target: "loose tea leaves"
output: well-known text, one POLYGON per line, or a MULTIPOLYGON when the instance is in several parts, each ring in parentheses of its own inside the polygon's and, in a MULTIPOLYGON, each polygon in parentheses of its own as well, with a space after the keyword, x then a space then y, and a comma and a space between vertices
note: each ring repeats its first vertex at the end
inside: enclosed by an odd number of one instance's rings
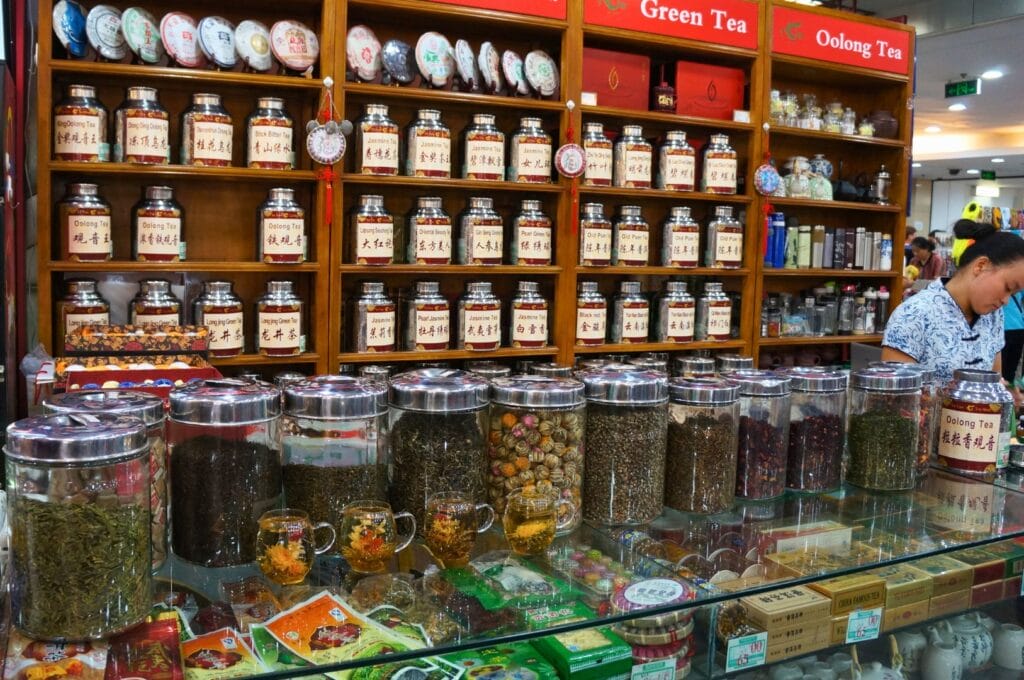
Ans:
POLYGON ((740 417, 738 455, 737 462, 736 495, 749 500, 760 500, 778 497, 784 493, 785 475, 788 454, 786 431, 771 424, 767 420, 744 415, 740 417))
POLYGON ((839 415, 820 413, 815 415, 809 415, 791 423, 789 441, 789 461, 786 486, 791 489, 806 491, 828 491, 837 488, 841 481, 841 467, 844 439, 844 421, 839 415))
POLYGON ((702 413, 687 418, 682 422, 670 421, 668 429, 668 449, 666 467, 665 504, 680 511, 709 514, 727 511, 732 506, 735 496, 737 443, 735 420, 729 414, 716 418, 702 413))
POLYGON ((286 507, 305 510, 313 523, 328 522, 337 529, 340 525, 344 506, 356 500, 386 500, 386 471, 383 465, 323 466, 303 464, 285 464, 282 469, 286 507))
POLYGON ((916 437, 918 433, 917 412, 911 418, 884 411, 869 411, 850 417, 849 447, 850 455, 847 479, 852 484, 874 490, 905 490, 914 487, 917 450, 916 437))

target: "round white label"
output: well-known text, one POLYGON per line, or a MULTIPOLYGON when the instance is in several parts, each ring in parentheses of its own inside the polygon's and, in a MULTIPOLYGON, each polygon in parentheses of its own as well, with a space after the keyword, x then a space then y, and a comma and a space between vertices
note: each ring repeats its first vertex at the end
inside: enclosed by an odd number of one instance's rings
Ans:
POLYGON ((648 579, 629 586, 624 592, 624 596, 628 602, 641 606, 650 607, 665 604, 679 599, 684 593, 684 588, 680 583, 667 579, 648 579))

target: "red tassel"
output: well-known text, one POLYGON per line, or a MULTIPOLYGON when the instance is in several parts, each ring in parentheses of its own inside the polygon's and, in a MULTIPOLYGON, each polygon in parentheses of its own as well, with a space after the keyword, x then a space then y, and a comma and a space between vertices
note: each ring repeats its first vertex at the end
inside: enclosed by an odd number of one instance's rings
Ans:
POLYGON ((325 182, 325 223, 329 230, 332 224, 333 208, 333 182, 338 178, 332 166, 325 166, 317 171, 316 178, 320 181, 325 182))

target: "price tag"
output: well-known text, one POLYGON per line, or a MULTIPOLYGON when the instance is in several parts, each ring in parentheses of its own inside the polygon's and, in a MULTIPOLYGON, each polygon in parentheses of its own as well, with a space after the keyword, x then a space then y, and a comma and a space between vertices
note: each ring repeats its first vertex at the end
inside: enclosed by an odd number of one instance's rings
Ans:
POLYGON ((676 674, 676 660, 672 659, 664 659, 633 666, 631 674, 631 680, 675 680, 676 674))
POLYGON ((726 673, 748 669, 763 665, 766 661, 768 632, 760 633, 730 640, 728 644, 726 658, 726 673))
POLYGON ((860 643, 878 638, 882 619, 882 608, 854 611, 849 614, 846 638, 846 644, 860 643))

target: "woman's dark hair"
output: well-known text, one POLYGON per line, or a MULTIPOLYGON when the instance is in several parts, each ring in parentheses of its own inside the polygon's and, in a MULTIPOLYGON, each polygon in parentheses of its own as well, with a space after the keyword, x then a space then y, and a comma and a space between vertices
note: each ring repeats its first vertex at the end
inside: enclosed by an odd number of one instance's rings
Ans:
POLYGON ((957 268, 963 269, 979 257, 985 257, 996 266, 1008 265, 1019 260, 1024 260, 1024 240, 1013 233, 1002 231, 998 231, 990 224, 978 223, 968 219, 961 219, 954 224, 954 235, 959 239, 973 239, 974 243, 965 250, 960 257, 957 268))
POLYGON ((913 249, 914 247, 927 250, 930 252, 934 252, 936 245, 926 237, 918 236, 911 241, 910 245, 913 249))

